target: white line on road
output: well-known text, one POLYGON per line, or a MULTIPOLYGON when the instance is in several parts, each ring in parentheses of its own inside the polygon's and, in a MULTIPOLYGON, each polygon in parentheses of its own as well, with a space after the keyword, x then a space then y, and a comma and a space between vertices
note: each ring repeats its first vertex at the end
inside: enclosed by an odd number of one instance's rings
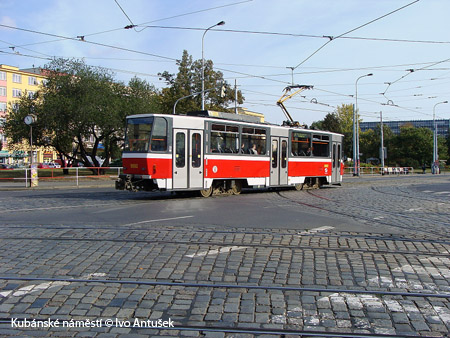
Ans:
POLYGON ((450 194, 450 191, 441 191, 439 192, 435 192, 432 194, 439 195, 446 194, 450 194))
POLYGON ((412 208, 404 211, 406 212, 410 212, 422 210, 424 209, 421 207, 417 208, 412 208))
POLYGON ((219 249, 210 250, 204 251, 194 254, 184 256, 192 258, 197 257, 201 257, 209 255, 215 255, 223 253, 227 253, 232 251, 241 250, 247 249, 249 247, 241 246, 233 246, 229 247, 223 247, 219 249))
MULTIPOLYGON (((51 281, 53 282, 48 282, 37 284, 29 285, 19 289, 16 291, 12 290, 8 291, 0 292, 0 297, 17 297, 36 292, 45 290, 59 286, 69 285, 72 282, 64 281, 51 281)), ((94 277, 103 277, 107 275, 104 273, 92 273, 81 277, 81 279, 90 279, 94 277)))
POLYGON ((83 204, 79 205, 68 205, 64 206, 46 207, 30 208, 16 209, 12 209, 0 210, 0 213, 16 212, 31 211, 45 211, 52 210, 65 209, 74 208, 91 207, 95 207, 111 205, 115 204, 115 202, 111 203, 92 204, 86 205, 83 204))
POLYGON ((335 228, 331 226, 323 226, 321 227, 315 228, 310 230, 306 230, 298 233, 298 235, 304 235, 313 234, 318 232, 322 232, 333 229, 335 228))
POLYGON ((182 219, 190 218, 195 217, 191 215, 189 216, 184 216, 169 218, 159 219, 151 220, 147 220, 139 222, 132 223, 126 224, 123 226, 127 226, 140 224, 156 222, 163 221, 173 220, 182 219))

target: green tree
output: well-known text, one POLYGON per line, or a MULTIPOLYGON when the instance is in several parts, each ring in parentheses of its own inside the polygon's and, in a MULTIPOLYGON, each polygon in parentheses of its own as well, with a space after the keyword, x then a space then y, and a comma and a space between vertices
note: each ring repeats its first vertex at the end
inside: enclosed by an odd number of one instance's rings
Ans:
POLYGON ((48 79, 39 89, 33 98, 29 98, 25 93, 19 101, 18 109, 9 108, 9 117, 5 127, 6 134, 13 142, 17 143, 28 139, 29 129, 22 121, 24 117, 32 112, 37 116, 37 121, 33 126, 33 143, 38 146, 51 146, 56 150, 61 158, 70 162, 80 161, 87 167, 93 166, 97 167, 101 166, 97 158, 101 153, 104 158, 103 166, 108 166, 111 155, 118 152, 119 142, 122 140, 126 114, 150 112, 153 106, 147 99, 153 97, 145 94, 152 89, 144 82, 134 79, 130 83, 130 88, 114 81, 113 74, 105 69, 88 66, 84 62, 76 60, 57 59, 45 66, 44 71, 48 79))
MULTIPOLYGON (((337 108, 336 112, 339 123, 340 133, 344 134, 343 148, 344 154, 349 157, 353 157, 352 153, 353 149, 353 104, 343 104, 337 108)), ((359 121, 359 114, 358 119, 359 121)))
POLYGON ((135 77, 130 80, 126 89, 129 94, 125 96, 125 100, 124 104, 127 111, 127 115, 136 114, 162 113, 160 91, 157 90, 154 85, 150 84, 144 80, 135 77))
POLYGON ((328 131, 340 133, 344 135, 343 146, 343 151, 344 155, 348 157, 352 157, 353 141, 353 104, 343 104, 337 107, 336 111, 332 113, 328 113, 323 120, 314 122, 311 126, 314 129, 328 130, 328 131))
MULTIPOLYGON (((369 158, 380 158, 381 134, 380 125, 378 124, 374 130, 369 130, 364 132, 360 132, 360 143, 361 161, 364 162, 369 158)), ((387 125, 383 125, 383 142, 384 146, 387 150, 388 157, 390 152, 393 148, 393 141, 395 137, 391 129, 387 125)))
POLYGON ((450 158, 448 154, 449 150, 446 138, 442 136, 438 136, 438 146, 439 160, 446 161, 450 158))
MULTIPOLYGON (((195 93, 199 93, 198 95, 181 100, 177 105, 177 113, 185 113, 189 111, 201 110, 201 72, 201 60, 193 61, 192 56, 184 49, 181 61, 178 62, 178 74, 172 74, 166 71, 157 75, 164 79, 169 87, 161 89, 161 105, 164 113, 172 113, 175 102, 181 98, 195 93)), ((205 90, 210 90, 205 93, 205 109, 214 110, 226 111, 228 105, 234 102, 235 94, 233 89, 223 78, 223 74, 219 71, 213 71, 213 62, 210 60, 205 60, 205 90), (224 95, 222 97, 222 86, 225 88, 224 95)), ((243 103, 244 98, 239 90, 238 93, 238 103, 243 103)))
POLYGON ((388 156, 388 163, 391 165, 395 165, 415 167, 419 167, 424 163, 431 163, 432 159, 433 145, 433 132, 427 128, 416 128, 408 126, 401 127, 400 134, 396 136, 393 142, 394 147, 388 156))
POLYGON ((339 119, 337 115, 338 114, 334 112, 332 113, 327 113, 327 114, 323 120, 315 122, 312 123, 311 128, 312 129, 323 130, 327 130, 327 131, 340 133, 341 131, 339 119))

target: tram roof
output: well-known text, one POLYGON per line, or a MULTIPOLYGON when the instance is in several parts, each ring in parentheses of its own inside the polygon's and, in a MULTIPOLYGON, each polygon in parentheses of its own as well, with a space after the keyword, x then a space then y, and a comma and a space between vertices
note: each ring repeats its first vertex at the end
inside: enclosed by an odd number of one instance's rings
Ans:
POLYGON ((275 128, 290 129, 298 131, 303 131, 319 133, 323 133, 339 135, 344 136, 339 133, 322 130, 309 129, 300 127, 290 126, 283 126, 271 123, 258 121, 249 121, 244 119, 234 118, 230 118, 238 116, 245 117, 249 117, 256 118, 252 116, 247 116, 238 114, 219 112, 221 116, 213 116, 207 115, 203 112, 209 112, 207 111, 200 111, 200 114, 194 114, 198 112, 190 112, 186 115, 179 114, 175 115, 171 114, 159 114, 155 113, 147 114, 140 114, 127 116, 127 119, 157 116, 165 117, 178 118, 194 119, 201 118, 208 120, 222 122, 228 121, 231 122, 236 122, 244 124, 253 124, 261 126, 265 126, 275 128))

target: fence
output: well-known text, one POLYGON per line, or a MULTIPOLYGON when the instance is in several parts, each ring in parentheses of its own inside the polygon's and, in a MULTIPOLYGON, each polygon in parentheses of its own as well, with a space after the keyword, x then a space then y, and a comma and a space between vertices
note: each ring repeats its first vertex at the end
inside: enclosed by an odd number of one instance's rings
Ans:
MULTIPOLYGON (((361 167, 360 170, 360 175, 393 175, 414 174, 414 168, 412 167, 383 167, 385 168, 377 167, 361 167)), ((345 167, 344 170, 344 174, 351 175, 355 174, 354 173, 354 168, 352 167, 345 167)))
MULTIPOLYGON (((122 171, 122 167, 75 167, 73 168, 47 168, 37 169, 37 177, 39 181, 74 182, 78 187, 81 180, 97 180, 117 178, 122 171)), ((17 169, 0 169, 0 185, 5 182, 22 182, 25 187, 31 186, 32 177, 30 168, 19 168, 17 169)))

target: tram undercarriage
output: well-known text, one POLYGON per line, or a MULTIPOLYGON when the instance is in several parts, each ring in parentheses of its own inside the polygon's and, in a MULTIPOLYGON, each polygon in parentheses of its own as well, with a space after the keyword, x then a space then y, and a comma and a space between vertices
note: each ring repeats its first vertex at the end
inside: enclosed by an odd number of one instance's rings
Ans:
MULTIPOLYGON (((195 190, 199 191, 202 197, 207 197, 221 195, 239 195, 242 191, 243 188, 249 188, 254 187, 247 184, 247 179, 229 179, 214 180, 208 189, 174 189, 171 191, 184 191, 188 190, 195 191, 195 190)), ((138 191, 165 191, 168 189, 158 187, 156 180, 141 177, 137 175, 132 175, 122 174, 116 182, 115 186, 117 190, 126 190, 135 192, 138 191)), ((318 189, 323 185, 328 184, 328 183, 325 177, 306 177, 304 183, 296 184, 293 187, 297 190, 307 190, 318 189)), ((287 186, 276 186, 274 187, 267 187, 272 189, 289 187, 287 186)))

